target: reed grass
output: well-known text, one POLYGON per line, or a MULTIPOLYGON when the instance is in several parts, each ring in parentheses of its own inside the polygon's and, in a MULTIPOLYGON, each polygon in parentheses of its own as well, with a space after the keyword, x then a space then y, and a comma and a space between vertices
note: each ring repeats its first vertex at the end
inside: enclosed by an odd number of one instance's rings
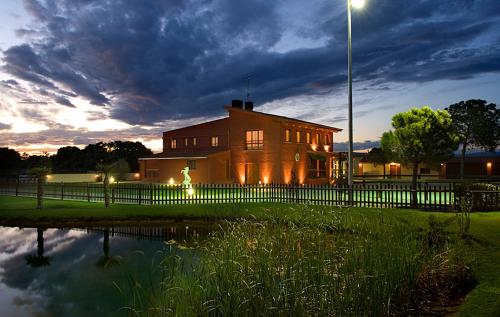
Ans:
POLYGON ((428 244, 424 233, 407 223, 387 214, 377 213, 370 215, 343 210, 324 208, 313 208, 298 205, 296 216, 271 218, 266 220, 244 220, 228 223, 198 246, 198 259, 194 260, 178 256, 174 247, 162 263, 165 275, 158 291, 150 295, 148 308, 141 311, 140 315, 165 316, 245 316, 266 315, 283 316, 287 315, 340 316, 385 316, 395 314, 410 314, 414 306, 417 281, 436 254, 442 251, 428 244))

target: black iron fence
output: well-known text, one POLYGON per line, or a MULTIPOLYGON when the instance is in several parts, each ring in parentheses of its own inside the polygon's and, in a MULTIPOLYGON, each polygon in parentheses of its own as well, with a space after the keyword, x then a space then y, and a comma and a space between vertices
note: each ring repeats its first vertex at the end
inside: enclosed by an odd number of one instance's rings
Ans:
MULTIPOLYGON (((415 208, 431 210, 453 210, 459 207, 459 198, 463 195, 463 189, 459 194, 453 183, 445 184, 419 183, 416 191, 407 184, 375 184, 371 183, 357 184, 350 188, 345 186, 268 184, 263 185, 215 184, 194 184, 190 187, 178 185, 135 183, 110 184, 110 197, 111 203, 120 203, 154 205, 181 204, 243 203, 272 203, 276 202, 285 203, 300 203, 324 205, 369 207, 382 208, 415 208)), ((44 197, 54 199, 96 202, 104 201, 104 188, 102 183, 45 183, 43 187, 44 197)), ((476 200, 475 206, 479 206, 483 210, 500 210, 500 190, 497 185, 493 190, 480 190, 468 191, 471 197, 476 200)), ((29 197, 36 197, 38 185, 34 182, 0 182, 0 194, 29 197)))

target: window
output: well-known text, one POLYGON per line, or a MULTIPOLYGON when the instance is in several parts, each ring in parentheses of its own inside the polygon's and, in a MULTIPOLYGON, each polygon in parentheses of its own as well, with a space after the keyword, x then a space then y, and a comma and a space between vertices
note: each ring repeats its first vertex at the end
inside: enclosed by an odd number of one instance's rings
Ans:
POLYGON ((308 132, 306 134, 306 143, 309 144, 311 143, 311 134, 312 133, 308 132))
POLYGON ((196 168, 196 160, 187 160, 187 164, 186 162, 188 168, 191 170, 195 170, 196 168))
POLYGON ((286 129, 285 132, 285 142, 290 142, 291 140, 291 135, 290 137, 291 131, 288 129, 286 129))
POLYGON ((299 143, 301 142, 301 133, 302 132, 298 131, 296 133, 296 142, 299 143))
POLYGON ((213 147, 218 147, 218 137, 216 136, 212 136, 214 137, 211 137, 210 141, 210 145, 213 147))
POLYGON ((263 148, 263 130, 255 130, 251 131, 246 131, 245 142, 245 146, 246 150, 262 150, 263 148))
POLYGON ((176 139, 171 139, 170 145, 171 149, 176 149, 177 145, 176 139))
POLYGON ((319 146, 320 142, 320 134, 318 133, 316 133, 316 144, 318 144, 319 146))
POLYGON ((327 145, 330 145, 330 136, 331 135, 327 134, 325 136, 325 143, 323 144, 327 145))
POLYGON ((430 174, 431 172, 430 173, 430 168, 420 168, 420 174, 430 174))
POLYGON ((197 146, 197 139, 198 138, 194 137, 193 136, 192 141, 193 146, 197 146))
POLYGON ((309 172, 308 174, 309 178, 322 178, 326 177, 327 163, 327 162, 326 158, 318 156, 310 156, 309 159, 309 172))
POLYGON ((188 138, 184 138, 184 146, 187 147, 188 145, 188 138))
POLYGON ((158 169, 147 169, 145 174, 146 178, 154 178, 158 177, 159 171, 158 169))

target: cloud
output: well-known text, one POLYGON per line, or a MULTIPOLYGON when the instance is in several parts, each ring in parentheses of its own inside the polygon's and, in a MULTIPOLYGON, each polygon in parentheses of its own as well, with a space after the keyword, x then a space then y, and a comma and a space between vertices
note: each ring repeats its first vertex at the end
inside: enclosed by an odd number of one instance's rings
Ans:
MULTIPOLYGON (((368 140, 367 140, 363 142, 353 142, 353 150, 358 151, 364 151, 369 150, 375 147, 380 147, 380 141, 368 140)), ((334 151, 337 152, 347 152, 348 150, 348 142, 338 142, 340 143, 335 142, 334 145, 334 151)))
MULTIPOLYGON (((8 48, 3 53, 3 70, 12 76, 32 83, 41 94, 45 90, 55 103, 72 107, 69 95, 83 97, 94 105, 109 108, 113 118, 133 124, 153 124, 167 120, 219 115, 223 113, 222 107, 232 99, 244 97, 246 77, 251 74, 251 94, 258 105, 295 96, 322 96, 344 86, 346 81, 346 36, 345 7, 334 1, 319 1, 308 4, 306 15, 301 1, 222 0, 156 1, 146 3, 139 1, 47 1, 25 0, 25 8, 37 22, 21 35, 36 32, 36 38, 25 37, 26 43, 8 48), (285 35, 291 33, 297 42, 293 49, 277 52, 273 49, 285 35), (301 48, 300 40, 322 40, 319 47, 301 48)), ((500 38, 491 39, 500 29, 500 10, 497 0, 471 1, 396 1, 382 0, 369 5, 364 12, 353 12, 353 28, 354 76, 357 81, 376 84, 387 89, 390 82, 426 82, 444 79, 458 80, 500 70, 500 38)), ((339 114, 332 122, 338 122, 346 119, 339 114)))
POLYGON ((11 125, 9 124, 7 124, 0 122, 0 131, 3 130, 7 130, 11 129, 11 125))

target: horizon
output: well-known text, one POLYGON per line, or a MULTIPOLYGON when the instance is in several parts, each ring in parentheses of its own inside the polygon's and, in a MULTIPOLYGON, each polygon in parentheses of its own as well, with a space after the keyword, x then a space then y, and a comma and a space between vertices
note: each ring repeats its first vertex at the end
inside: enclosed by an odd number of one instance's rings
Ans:
MULTIPOLYGON (((223 107, 235 99, 244 99, 248 92, 256 105, 255 110, 341 128, 342 132, 334 135, 335 148, 342 147, 347 139, 347 55, 346 8, 343 2, 316 1, 306 4, 300 1, 193 1, 169 3, 122 1, 1 1, 5 9, 0 14, 5 26, 0 33, 0 145, 31 154, 46 152, 53 153, 62 146, 78 146, 116 140, 141 142, 155 152, 161 152, 162 132, 226 116, 223 107)), ((354 134, 355 150, 365 150, 377 145, 383 132, 391 129, 390 121, 394 114, 426 105, 436 110, 467 99, 483 99, 497 105, 500 101, 500 6, 497 1, 442 1, 438 4, 426 0, 410 1, 368 0, 364 10, 353 10, 353 62, 354 134)))

